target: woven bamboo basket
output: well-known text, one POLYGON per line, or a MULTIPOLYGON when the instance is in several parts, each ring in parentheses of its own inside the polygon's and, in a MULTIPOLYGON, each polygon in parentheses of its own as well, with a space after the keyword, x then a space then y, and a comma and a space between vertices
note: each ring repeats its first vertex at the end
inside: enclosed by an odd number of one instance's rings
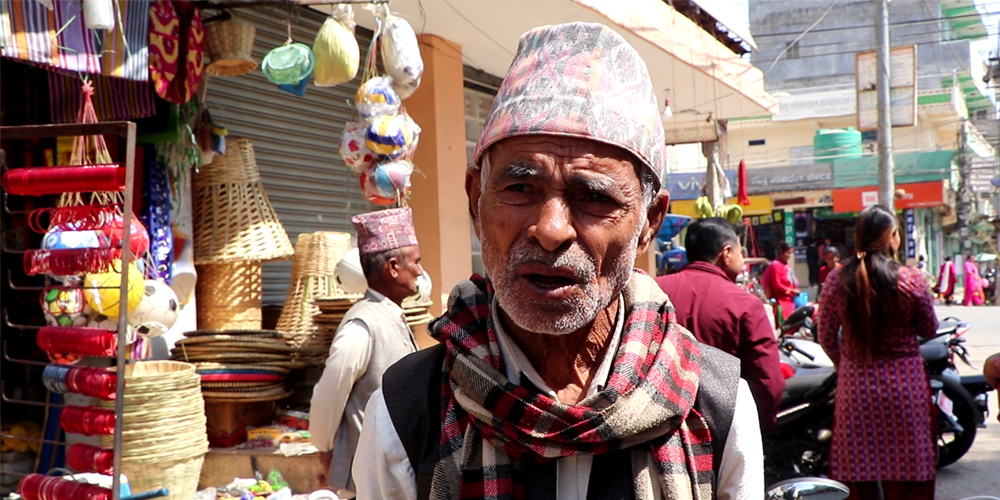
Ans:
POLYGON ((294 345, 301 345, 306 337, 316 332, 318 328, 313 319, 321 310, 311 302, 314 298, 346 295, 338 286, 334 276, 336 265, 351 246, 351 235, 347 233, 331 232, 300 233, 296 242, 295 255, 287 299, 276 327, 277 331, 292 335, 294 345))
MULTIPOLYGON (((205 404, 201 395, 200 378, 193 365, 172 361, 148 361, 127 365, 126 370, 126 389, 124 397, 122 461, 122 470, 127 476, 134 491, 147 491, 162 488, 169 488, 168 500, 190 500, 195 494, 205 455, 208 451, 205 404)), ((111 436, 101 437, 102 446, 111 446, 111 436)), ((98 406, 113 408, 115 402, 101 401, 98 406)))
POLYGON ((253 25, 237 20, 228 20, 208 24, 206 28, 206 54, 211 61, 204 70, 210 74, 216 76, 239 76, 255 70, 258 66, 252 57, 256 29, 253 25))
POLYGON ((207 264, 197 266, 198 275, 197 288, 197 322, 200 330, 225 330, 260 329, 262 320, 261 308, 262 304, 262 269, 259 261, 244 261, 224 264, 207 264))
POLYGON ((212 164, 203 167, 193 177, 194 248, 195 264, 217 264, 241 261, 263 261, 286 260, 294 256, 294 250, 285 231, 267 197, 262 185, 251 141, 244 138, 227 141, 227 152, 216 157, 212 164))

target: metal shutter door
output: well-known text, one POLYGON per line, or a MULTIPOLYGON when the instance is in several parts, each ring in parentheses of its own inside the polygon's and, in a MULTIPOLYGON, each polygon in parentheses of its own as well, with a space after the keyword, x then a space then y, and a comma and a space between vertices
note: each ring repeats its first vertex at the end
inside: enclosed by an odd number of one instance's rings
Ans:
MULTIPOLYGON (((364 199, 358 186, 357 177, 343 162, 338 152, 340 139, 345 123, 355 118, 353 99, 360 83, 360 74, 354 81, 331 88, 322 88, 311 84, 303 98, 281 90, 265 78, 259 70, 237 77, 212 77, 208 83, 207 102, 214 121, 229 130, 230 137, 246 137, 252 140, 264 187, 271 203, 294 244, 299 233, 321 231, 354 232, 349 218, 355 214, 377 209, 364 199)), ((259 63, 268 51, 283 44, 287 37, 284 9, 238 9, 236 19, 254 24, 257 28, 253 57, 259 63)), ((290 279, 291 261, 263 264, 264 305, 284 303, 290 279)), ((295 8, 293 23, 294 40, 311 46, 326 16, 312 9, 295 8)), ((358 26, 356 34, 364 61, 372 33, 358 26)))

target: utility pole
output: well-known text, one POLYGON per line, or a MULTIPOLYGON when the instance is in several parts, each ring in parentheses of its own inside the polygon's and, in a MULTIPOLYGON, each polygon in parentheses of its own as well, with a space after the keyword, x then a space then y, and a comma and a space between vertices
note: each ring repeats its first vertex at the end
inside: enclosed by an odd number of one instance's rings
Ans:
POLYGON ((891 109, 889 23, 888 4, 890 0, 875 0, 877 11, 875 27, 876 31, 877 55, 877 95, 878 117, 878 154, 879 158, 878 183, 879 203, 894 211, 895 182, 894 177, 894 162, 892 154, 892 132, 891 109))

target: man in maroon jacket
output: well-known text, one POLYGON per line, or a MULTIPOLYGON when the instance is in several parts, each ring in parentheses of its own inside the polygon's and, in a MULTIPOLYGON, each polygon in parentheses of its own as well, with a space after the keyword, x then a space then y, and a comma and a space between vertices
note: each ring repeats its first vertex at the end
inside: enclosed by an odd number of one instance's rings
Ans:
POLYGON ((773 427, 780 404, 784 381, 780 366, 776 339, 760 300, 733 283, 743 267, 742 249, 733 224, 722 218, 699 219, 688 226, 685 243, 689 264, 677 273, 655 279, 676 308, 677 322, 692 332, 698 340, 736 356, 741 359, 741 377, 747 381, 757 405, 762 435, 766 435, 773 427))

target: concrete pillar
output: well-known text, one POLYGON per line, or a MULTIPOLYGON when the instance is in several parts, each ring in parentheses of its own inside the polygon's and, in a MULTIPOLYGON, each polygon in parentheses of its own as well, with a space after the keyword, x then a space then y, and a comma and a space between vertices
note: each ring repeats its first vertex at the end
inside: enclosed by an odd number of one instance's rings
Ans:
MULTIPOLYGON (((434 288, 432 314, 439 316, 451 290, 459 281, 467 279, 472 273, 471 234, 464 184, 465 173, 467 166, 462 51, 460 45, 433 35, 419 35, 418 40, 425 67, 421 85, 415 93, 404 102, 406 110, 422 129, 414 161, 417 170, 412 177, 411 205, 414 215, 414 223, 421 249, 423 267, 432 279, 434 288)), ((422 348, 434 344, 422 327, 414 331, 422 348)))

